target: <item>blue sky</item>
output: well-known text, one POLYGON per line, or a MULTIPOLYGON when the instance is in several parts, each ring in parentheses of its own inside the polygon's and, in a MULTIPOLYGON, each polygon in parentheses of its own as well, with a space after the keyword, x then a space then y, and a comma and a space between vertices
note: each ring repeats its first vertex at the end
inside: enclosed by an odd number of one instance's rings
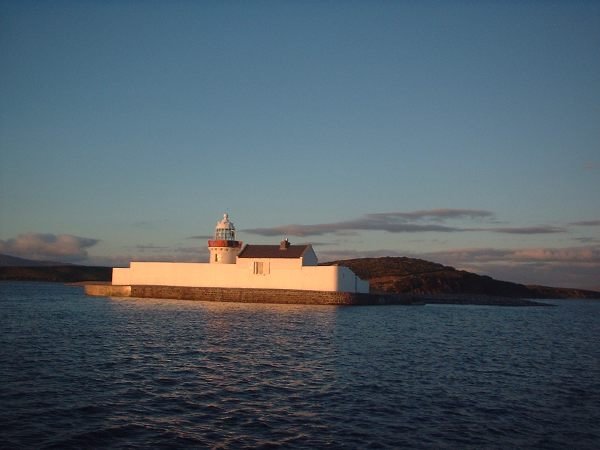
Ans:
POLYGON ((224 211, 229 213, 244 242, 269 243, 288 237, 294 242, 312 242, 321 260, 384 255, 420 257, 507 280, 600 289, 600 2, 585 1, 493 2, 288 1, 276 2, 0 1, 0 253, 93 264, 126 264, 130 259, 205 261, 205 240, 224 211))

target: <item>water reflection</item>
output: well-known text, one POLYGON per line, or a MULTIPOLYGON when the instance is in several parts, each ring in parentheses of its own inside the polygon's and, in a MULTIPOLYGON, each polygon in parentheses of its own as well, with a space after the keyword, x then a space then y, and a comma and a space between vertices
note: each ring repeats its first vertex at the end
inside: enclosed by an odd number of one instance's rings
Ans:
MULTIPOLYGON (((221 436, 213 430, 213 438, 222 445, 233 445, 229 433, 238 434, 260 444, 262 435, 276 435, 281 443, 306 438, 306 430, 322 428, 319 417, 325 413, 323 405, 331 399, 335 378, 335 348, 333 339, 339 308, 328 306, 244 304, 140 299, 106 300, 119 316, 130 317, 120 331, 130 343, 129 348, 121 350, 140 359, 136 363, 144 373, 141 388, 162 403, 185 392, 185 398, 196 419, 213 424, 215 430, 221 429, 221 436), (143 346, 132 344, 141 339, 143 346), (150 355, 162 355, 155 361, 150 355)), ((131 377, 135 369, 121 368, 126 377, 131 377)))

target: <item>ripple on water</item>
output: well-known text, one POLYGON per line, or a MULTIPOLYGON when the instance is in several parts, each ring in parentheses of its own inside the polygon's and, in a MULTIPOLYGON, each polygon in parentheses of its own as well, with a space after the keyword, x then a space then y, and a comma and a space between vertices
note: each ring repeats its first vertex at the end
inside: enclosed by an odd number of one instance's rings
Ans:
POLYGON ((275 305, 214 304, 158 300, 86 298, 75 288, 38 284, 2 285, 0 301, 0 421, 3 425, 4 448, 146 448, 150 447, 197 448, 504 448, 508 447, 593 448, 600 447, 600 350, 595 343, 600 333, 600 303, 560 302, 556 308, 511 308, 421 307, 342 308, 275 305))

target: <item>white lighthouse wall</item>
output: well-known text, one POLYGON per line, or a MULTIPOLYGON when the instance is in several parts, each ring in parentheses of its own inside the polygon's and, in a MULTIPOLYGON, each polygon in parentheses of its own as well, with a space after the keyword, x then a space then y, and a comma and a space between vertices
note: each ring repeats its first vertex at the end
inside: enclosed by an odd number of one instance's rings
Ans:
POLYGON ((239 247, 209 247, 210 259, 210 263, 235 264, 237 256, 242 249, 239 247))
POLYGON ((348 268, 340 266, 302 266, 299 259, 246 259, 238 258, 238 264, 180 263, 152 262, 132 262, 129 268, 114 268, 112 285, 154 285, 204 287, 284 289, 353 292, 369 292, 368 282, 361 280, 348 268), (254 262, 262 262, 262 273, 256 273, 254 262))

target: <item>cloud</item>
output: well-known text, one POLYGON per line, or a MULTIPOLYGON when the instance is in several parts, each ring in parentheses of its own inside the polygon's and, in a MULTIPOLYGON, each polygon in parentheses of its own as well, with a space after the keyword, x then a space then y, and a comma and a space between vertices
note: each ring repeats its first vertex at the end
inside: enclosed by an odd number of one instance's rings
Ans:
POLYGON ((80 262, 86 260, 88 257, 87 249, 93 246, 99 242, 97 239, 87 238, 64 234, 58 235, 46 233, 27 233, 8 240, 0 240, 0 253, 4 253, 24 258, 38 260, 56 260, 66 262, 80 262))
POLYGON ((485 210, 465 209, 456 209, 447 208, 443 209, 421 210, 410 212, 375 213, 366 215, 366 217, 379 218, 387 220, 394 218, 401 218, 411 220, 427 220, 440 221, 450 219, 458 219, 467 218, 471 219, 482 218, 490 218, 495 217, 493 213, 485 210))
POLYGON ((342 232, 350 230, 359 231, 369 230, 374 231, 385 231, 394 233, 407 232, 424 232, 431 231, 444 232, 461 231, 457 228, 438 225, 401 224, 387 223, 372 223, 368 220, 362 221, 358 220, 350 222, 342 222, 326 224, 306 225, 295 224, 266 228, 245 229, 244 232, 263 236, 296 236, 300 237, 313 236, 318 236, 330 233, 340 234, 337 232, 342 232))
POLYGON ((456 232, 490 232, 510 234, 522 234, 526 235, 560 233, 567 232, 566 228, 546 225, 523 227, 471 227, 467 228, 447 225, 442 223, 447 221, 467 219, 471 220, 484 219, 493 219, 494 215, 491 211, 472 209, 434 209, 432 210, 421 210, 410 212, 392 212, 367 214, 356 219, 345 221, 309 225, 293 224, 263 228, 247 229, 243 232, 264 236, 297 236, 302 237, 329 234, 341 235, 359 231, 385 231, 391 233, 404 233, 437 232, 447 233, 456 232))
POLYGON ((569 225, 578 226, 600 226, 600 220, 588 220, 584 221, 573 222, 569 225))
POLYGON ((585 289, 600 291, 600 284, 598 280, 598 275, 600 268, 599 264, 574 265, 571 263, 561 263, 559 262, 549 263, 538 262, 536 263, 518 264, 520 263, 506 264, 500 263, 496 264, 492 263, 484 265, 462 266, 462 269, 481 274, 491 276, 496 279, 514 282, 529 285, 539 285, 585 289))
POLYGON ((583 262, 600 263, 600 248, 586 247, 580 247, 576 248, 565 248, 561 249, 543 248, 538 248, 518 250, 513 251, 512 255, 515 260, 554 262, 563 262, 576 263, 583 262))
POLYGON ((591 237, 576 237, 578 238, 574 238, 574 240, 582 243, 587 244, 599 243, 600 241, 599 239, 591 237))
POLYGON ((466 230, 459 228, 440 224, 440 222, 453 219, 472 219, 493 217, 493 213, 483 210, 461 209, 435 209, 433 210, 423 210, 411 212, 393 212, 368 214, 356 219, 345 221, 310 225, 294 224, 264 228, 247 229, 243 232, 264 236, 317 236, 332 233, 338 234, 353 231, 386 231, 392 233, 439 232, 457 232, 466 230))
POLYGON ((566 228, 553 226, 541 225, 543 226, 519 227, 506 227, 484 228, 478 228, 466 229, 463 231, 484 231, 500 233, 511 234, 542 234, 563 233, 567 231, 566 228))
POLYGON ((541 262, 546 263, 559 262, 600 264, 600 247, 596 246, 589 246, 587 247, 544 248, 504 249, 491 248, 455 249, 444 251, 426 253, 424 256, 443 261, 451 261, 455 263, 500 263, 505 264, 541 262))

